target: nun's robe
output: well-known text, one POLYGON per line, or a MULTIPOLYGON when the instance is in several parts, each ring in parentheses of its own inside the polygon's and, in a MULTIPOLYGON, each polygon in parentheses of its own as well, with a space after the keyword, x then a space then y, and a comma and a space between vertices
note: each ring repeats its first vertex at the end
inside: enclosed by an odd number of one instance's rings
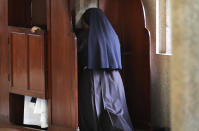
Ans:
POLYGON ((79 79, 79 121, 80 131, 133 131, 133 129, 129 115, 126 103, 125 93, 122 80, 118 69, 88 69, 88 31, 84 31, 77 34, 78 42, 78 57, 79 79))

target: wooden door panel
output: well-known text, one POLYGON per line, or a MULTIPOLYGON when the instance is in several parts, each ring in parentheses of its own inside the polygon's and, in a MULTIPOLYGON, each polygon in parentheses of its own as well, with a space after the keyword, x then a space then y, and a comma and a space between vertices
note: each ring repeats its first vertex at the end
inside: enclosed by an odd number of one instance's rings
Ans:
POLYGON ((34 35, 30 34, 32 35, 28 35, 29 49, 29 79, 30 81, 29 90, 39 92, 45 93, 45 79, 44 62, 44 37, 39 35, 34 35))
POLYGON ((50 59, 51 63, 50 67, 51 77, 51 97, 50 95, 51 100, 50 105, 51 103, 51 111, 52 127, 59 127, 66 128, 65 130, 72 127, 75 131, 78 126, 78 109, 77 80, 77 62, 76 41, 74 35, 72 32, 71 17, 69 6, 71 4, 72 0, 51 0, 50 5, 51 3, 51 50, 50 59))
POLYGON ((27 48, 26 37, 24 33, 11 33, 11 40, 10 38, 12 45, 12 68, 11 66, 12 74, 12 86, 16 88, 19 88, 24 90, 27 89, 28 84, 27 79, 28 75, 27 74, 28 67, 27 66, 27 48))
POLYGON ((11 83, 10 92, 16 94, 25 95, 42 98, 46 98, 45 81, 45 42, 44 31, 39 31, 35 33, 31 33, 29 28, 11 27, 11 26, 7 29, 9 30, 10 38, 10 57, 11 73, 10 71, 11 77, 11 83))

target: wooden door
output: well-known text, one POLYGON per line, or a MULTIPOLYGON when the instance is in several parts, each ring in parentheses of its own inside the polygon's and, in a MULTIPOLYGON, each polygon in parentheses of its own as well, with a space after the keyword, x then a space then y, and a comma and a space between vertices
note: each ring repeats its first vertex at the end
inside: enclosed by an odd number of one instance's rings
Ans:
POLYGON ((46 87, 45 75, 46 71, 45 66, 45 38, 44 31, 39 31, 35 33, 31 33, 29 28, 11 27, 9 27, 9 39, 10 61, 10 92, 22 95, 26 95, 36 97, 42 98, 46 98, 46 91, 45 87, 46 87))
POLYGON ((77 59, 76 42, 75 37, 73 33, 72 26, 72 13, 74 9, 72 5, 75 2, 72 0, 51 0, 50 3, 51 14, 50 21, 51 22, 50 27, 50 52, 49 56, 50 66, 49 64, 50 86, 49 101, 50 111, 49 115, 51 121, 49 129, 51 131, 59 130, 74 131, 78 128, 78 105, 77 82, 77 59))
POLYGON ((114 27, 116 31, 119 36, 121 42, 122 52, 122 60, 123 66, 122 75, 126 93, 127 103, 133 124, 136 128, 150 127, 150 96, 150 60, 149 45, 150 47, 149 33, 145 27, 145 22, 143 9, 142 5, 141 0, 100 0, 99 4, 101 9, 102 8, 114 27))

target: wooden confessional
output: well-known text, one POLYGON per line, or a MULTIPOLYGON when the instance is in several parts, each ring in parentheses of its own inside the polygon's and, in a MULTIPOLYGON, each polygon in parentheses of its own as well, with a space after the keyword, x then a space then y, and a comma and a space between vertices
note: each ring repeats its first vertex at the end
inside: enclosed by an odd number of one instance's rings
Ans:
POLYGON ((69 0, 0 0, 0 14, 1 18, 0 27, 0 43, 1 63, 0 67, 2 72, 0 74, 1 78, 0 83, 0 117, 8 119, 9 123, 16 125, 23 126, 24 95, 31 96, 48 100, 48 108, 49 126, 48 130, 76 130, 78 127, 78 118, 77 76, 77 66, 76 43, 75 35, 73 34, 72 19, 74 12, 74 2, 69 0), (33 33, 32 33, 30 29, 34 26, 38 26, 42 29, 33 33))
MULTIPOLYGON (((48 130, 75 131, 78 127, 78 116, 77 71, 77 64, 76 39, 73 30, 75 27, 75 0, 1 0, 0 3, 0 64, 0 118, 11 124, 23 126, 24 95, 46 99, 48 103, 49 126, 48 130), (32 26, 38 26, 42 29, 33 33, 30 31, 32 26)), ((99 8, 103 9, 105 13, 111 22, 119 36, 121 42, 122 50, 123 69, 121 73, 123 77, 129 110, 132 120, 134 126, 139 128, 146 127, 150 128, 150 76, 149 53, 149 33, 145 28, 145 22, 142 3, 140 0, 99 0, 99 8)))

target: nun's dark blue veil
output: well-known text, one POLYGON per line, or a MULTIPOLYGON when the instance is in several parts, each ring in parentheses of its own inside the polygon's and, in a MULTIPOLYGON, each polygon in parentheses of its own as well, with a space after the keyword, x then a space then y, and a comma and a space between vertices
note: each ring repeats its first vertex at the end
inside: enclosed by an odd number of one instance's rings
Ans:
POLYGON ((88 46, 88 69, 122 69, 121 60, 120 43, 117 35, 109 21, 101 9, 95 8, 90 8, 83 14, 82 18, 89 26, 88 46))

